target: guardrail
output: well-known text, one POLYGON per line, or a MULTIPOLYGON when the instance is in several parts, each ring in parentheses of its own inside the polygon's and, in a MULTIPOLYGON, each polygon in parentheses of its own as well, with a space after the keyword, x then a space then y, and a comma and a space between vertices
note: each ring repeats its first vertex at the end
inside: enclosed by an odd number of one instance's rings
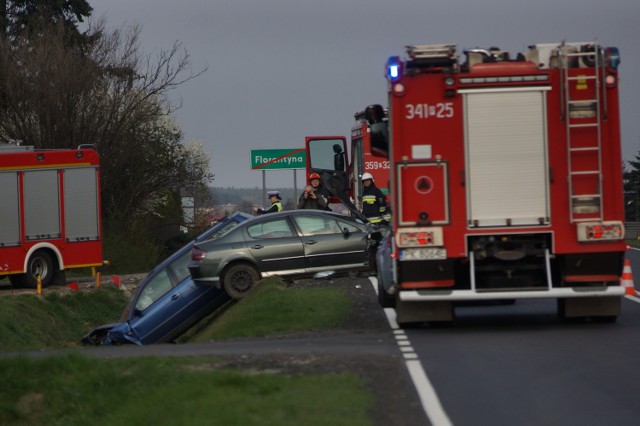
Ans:
POLYGON ((625 239, 630 240, 628 239, 640 240, 640 222, 626 222, 625 225, 625 239))

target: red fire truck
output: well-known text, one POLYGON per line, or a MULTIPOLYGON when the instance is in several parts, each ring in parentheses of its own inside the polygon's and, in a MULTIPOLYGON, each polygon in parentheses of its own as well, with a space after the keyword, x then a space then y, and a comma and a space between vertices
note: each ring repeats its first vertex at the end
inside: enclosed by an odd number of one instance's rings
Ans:
POLYGON ((353 177, 352 182, 353 194, 358 208, 361 209, 361 196, 363 188, 360 178, 366 172, 370 173, 373 177, 376 185, 388 198, 389 190, 389 159, 374 154, 371 146, 370 127, 366 119, 366 110, 353 115, 356 121, 356 125, 351 129, 351 145, 353 177))
POLYGON ((389 163, 385 153, 382 157, 374 154, 371 146, 370 129, 366 117, 365 111, 354 114, 356 123, 351 130, 351 163, 346 153, 350 151, 347 146, 346 138, 342 136, 313 136, 304 138, 307 155, 307 176, 314 172, 321 174, 325 195, 334 203, 346 203, 351 209, 362 210, 362 187, 361 177, 366 171, 373 176, 376 185, 382 192, 388 196, 389 170, 389 163), (349 206, 351 200, 354 204, 349 206))
POLYGON ((387 123, 379 112, 369 117, 374 151, 386 151, 391 165, 392 229, 378 255, 379 298, 382 305, 395 307, 398 324, 452 320, 461 301, 557 298, 560 317, 588 317, 612 322, 620 313, 620 299, 625 292, 620 283, 625 248, 618 91, 619 52, 615 47, 604 48, 595 42, 536 44, 514 57, 496 48, 466 50, 463 61, 454 45, 408 45, 405 58, 391 57, 387 64, 389 106, 387 123))
POLYGON ((103 262, 102 249, 100 198, 100 179, 99 156, 95 150, 87 147, 69 150, 35 150, 31 147, 3 146, 0 150, 0 214, 0 277, 8 275, 12 283, 36 288, 39 276, 42 287, 52 284, 64 284, 66 269, 100 266, 103 262))

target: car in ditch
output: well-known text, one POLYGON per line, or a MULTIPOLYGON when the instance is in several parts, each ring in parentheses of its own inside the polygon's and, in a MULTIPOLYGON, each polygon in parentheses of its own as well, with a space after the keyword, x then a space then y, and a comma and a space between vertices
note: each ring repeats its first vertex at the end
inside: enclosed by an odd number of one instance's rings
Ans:
POLYGON ((311 277, 317 273, 331 271, 338 273, 369 271, 369 252, 371 241, 367 224, 356 218, 328 211, 314 210, 292 210, 258 216, 242 223, 224 235, 214 240, 200 241, 194 244, 189 269, 195 283, 211 285, 221 289, 234 299, 240 299, 253 289, 260 279, 271 276, 279 276, 285 279, 311 277))
POLYGON ((150 271, 139 284, 134 295, 122 315, 119 322, 100 326, 88 333, 81 339, 83 344, 106 345, 130 343, 141 345, 171 342, 181 335, 195 324, 231 299, 224 290, 208 284, 197 283, 193 281, 188 269, 193 244, 216 240, 254 216, 244 213, 238 212, 219 221, 178 250, 150 271))

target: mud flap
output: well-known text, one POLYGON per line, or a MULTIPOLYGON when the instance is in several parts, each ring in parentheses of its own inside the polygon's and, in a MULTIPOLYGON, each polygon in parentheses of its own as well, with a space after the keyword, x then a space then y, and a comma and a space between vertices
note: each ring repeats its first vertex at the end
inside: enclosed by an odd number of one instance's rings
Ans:
POLYGON ((564 298, 558 299, 558 314, 560 318, 598 317, 605 317, 614 318, 620 315, 621 311, 621 297, 585 297, 583 298, 564 298))
POLYGON ((396 321, 399 325, 426 322, 449 322, 454 320, 454 311, 452 302, 410 302, 397 299, 395 308, 396 314, 396 321))

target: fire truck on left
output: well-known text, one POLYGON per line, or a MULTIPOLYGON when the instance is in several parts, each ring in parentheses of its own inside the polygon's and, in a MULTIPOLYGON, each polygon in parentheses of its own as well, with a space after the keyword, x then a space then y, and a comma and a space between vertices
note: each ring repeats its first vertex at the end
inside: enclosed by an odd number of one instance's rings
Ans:
POLYGON ((77 149, 45 150, 35 150, 31 147, 5 145, 0 147, 0 239, 0 279, 7 275, 13 284, 36 288, 39 280, 42 287, 52 284, 64 284, 66 269, 93 267, 103 265, 100 198, 100 177, 99 154, 90 146, 82 146, 77 149))

